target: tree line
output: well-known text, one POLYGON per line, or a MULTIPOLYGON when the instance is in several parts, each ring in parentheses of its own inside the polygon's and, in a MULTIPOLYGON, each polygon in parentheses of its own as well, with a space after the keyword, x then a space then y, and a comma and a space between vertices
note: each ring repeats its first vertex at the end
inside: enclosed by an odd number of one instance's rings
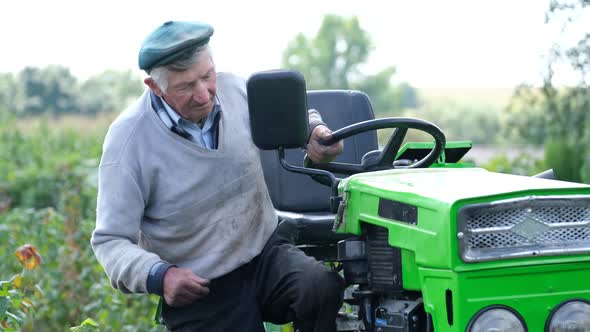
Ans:
MULTIPOLYGON (((509 119, 507 128, 515 135, 528 143, 545 146, 545 163, 554 170, 559 178, 573 181, 590 183, 590 31, 587 27, 583 34, 575 43, 554 43, 548 53, 547 62, 544 71, 544 81, 541 87, 522 85, 516 90, 506 111, 509 119), (555 80, 556 70, 563 65, 572 70, 578 79, 574 85, 565 87, 556 85, 555 80)), ((561 31, 568 32, 578 21, 590 8, 590 0, 567 1, 563 0, 552 0, 546 16, 546 23, 559 24, 561 31)))
MULTIPOLYGON (((426 119, 439 125, 451 140, 470 140, 477 144, 522 143, 545 147, 547 164, 573 181, 590 181, 590 147, 586 142, 590 141, 590 93, 588 88, 590 67, 590 30, 576 43, 567 47, 556 42, 549 53, 543 86, 522 85, 516 89, 507 108, 501 112, 484 105, 448 103, 435 105, 422 100, 419 91, 406 82, 395 82, 396 66, 392 64, 372 75, 362 71, 374 47, 370 35, 361 26, 356 17, 347 18, 335 15, 326 15, 316 35, 310 37, 300 34, 294 37, 282 54, 282 67, 296 69, 304 75, 308 89, 353 89, 363 91, 369 95, 377 117, 390 116, 408 116, 426 119), (580 76, 577 85, 568 87, 558 86, 554 83, 555 65, 565 63, 580 76)), ((66 67, 54 65, 44 68, 27 67, 17 74, 0 74, 0 111, 9 111, 17 115, 31 116, 48 113, 56 116, 71 113, 93 115, 103 112, 121 111, 145 89, 140 79, 130 71, 107 71, 82 82, 78 81, 66 67)), ((589 7, 590 0, 551 0, 547 12, 547 22, 562 19, 564 32, 589 7)))
POLYGON ((59 65, 52 65, 44 68, 30 67, 25 68, 15 75, 10 73, 0 73, 0 111, 10 112, 18 116, 34 116, 44 114, 55 116, 70 114, 96 115, 97 113, 106 112, 120 111, 133 99, 140 95, 144 88, 140 78, 135 75, 130 71, 120 71, 108 70, 98 75, 93 76, 84 81, 80 81, 70 72, 69 68, 59 65))
MULTIPOLYGON (((377 117, 394 116, 414 116, 435 122, 453 139, 473 140, 478 143, 491 143, 496 142, 500 125, 497 113, 479 105, 433 104, 423 101, 419 91, 407 82, 395 82, 396 67, 393 63, 373 74, 363 72, 362 67, 366 65, 374 46, 369 33, 362 28, 357 18, 326 15, 316 35, 311 37, 300 34, 294 37, 282 54, 282 67, 298 70, 305 76, 307 89, 350 89, 363 91, 369 96, 377 117), (482 124, 478 126, 462 125, 466 122, 482 124)), ((19 117, 47 114, 54 116, 69 114, 93 115, 109 112, 120 112, 134 99, 142 93, 144 86, 140 79, 130 71, 117 71, 109 70, 83 81, 78 80, 66 66, 53 65, 44 68, 28 67, 16 74, 0 73, 0 111, 7 111, 19 117)))
MULTIPOLYGON (((417 90, 407 83, 403 83, 393 86, 391 82, 396 70, 393 65, 374 75, 365 75, 358 68, 366 62, 373 47, 368 33, 361 28, 357 18, 353 17, 349 19, 333 15, 327 15, 316 37, 309 39, 302 35, 297 36, 283 54, 283 67, 299 70, 304 75, 309 89, 358 89, 370 95, 376 110, 383 112, 418 106, 417 90)), ((78 80, 66 66, 52 65, 44 68, 27 67, 15 75, 8 73, 0 73, 0 107, 18 115, 36 115, 47 113, 54 115, 76 113, 92 115, 102 112, 121 111, 131 98, 136 98, 144 89, 141 79, 129 71, 117 71, 109 70, 83 81, 78 80)))

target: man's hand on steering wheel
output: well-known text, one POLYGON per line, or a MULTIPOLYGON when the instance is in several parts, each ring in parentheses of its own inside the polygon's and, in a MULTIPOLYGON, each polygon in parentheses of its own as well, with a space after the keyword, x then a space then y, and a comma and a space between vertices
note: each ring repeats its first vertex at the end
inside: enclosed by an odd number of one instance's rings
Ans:
MULTIPOLYGON (((349 137, 373 130, 389 128, 395 129, 382 150, 369 151, 363 157, 360 164, 329 162, 316 162, 315 159, 322 159, 321 155, 311 155, 309 151, 304 160, 304 166, 328 171, 333 173, 353 175, 354 174, 389 169, 398 167, 409 168, 427 168, 434 164, 444 151, 446 142, 445 134, 435 125, 425 120, 410 118, 392 117, 390 118, 380 118, 356 123, 337 130, 329 134, 324 134, 317 139, 321 142, 310 142, 309 146, 321 148, 322 144, 330 145, 349 137), (395 165, 395 160, 409 129, 413 129, 427 133, 434 139, 434 145, 428 154, 423 158, 408 165, 395 165)), ((321 135, 318 131, 317 135, 321 135)))
POLYGON ((338 141, 331 145, 324 145, 320 144, 320 141, 326 141, 332 137, 332 132, 329 128, 324 125, 317 125, 313 130, 306 148, 307 154, 312 161, 316 163, 327 163, 333 160, 343 151, 344 145, 342 140, 338 141))

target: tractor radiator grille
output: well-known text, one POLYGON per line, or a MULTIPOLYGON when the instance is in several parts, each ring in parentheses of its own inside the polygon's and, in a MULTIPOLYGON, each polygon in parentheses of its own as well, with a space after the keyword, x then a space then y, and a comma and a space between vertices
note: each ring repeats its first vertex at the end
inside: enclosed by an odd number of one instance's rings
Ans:
POLYGON ((464 206, 458 212, 458 230, 459 248, 462 259, 466 262, 475 262, 520 257, 590 253, 590 195, 578 195, 574 196, 536 196, 464 206))
POLYGON ((367 252, 369 275, 369 281, 371 289, 375 291, 381 292, 402 291, 401 253, 400 249, 390 246, 388 242, 388 229, 374 225, 366 224, 367 244, 367 252))

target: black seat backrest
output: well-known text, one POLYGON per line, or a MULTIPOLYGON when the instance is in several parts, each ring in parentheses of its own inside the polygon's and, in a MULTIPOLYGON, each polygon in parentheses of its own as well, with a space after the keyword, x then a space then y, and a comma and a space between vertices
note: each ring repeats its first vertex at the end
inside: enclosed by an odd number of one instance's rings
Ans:
MULTIPOLYGON (((311 212, 330 211, 330 188, 312 180, 309 176, 290 172, 283 169, 279 162, 277 151, 261 151, 263 171, 273 204, 276 209, 284 211, 303 212, 311 212)), ((308 108, 313 108, 319 111, 324 122, 333 131, 358 122, 374 119, 374 114, 368 97, 364 92, 344 90, 322 90, 320 91, 308 91, 307 96, 308 108)), ((377 136, 375 130, 344 139, 344 152, 336 158, 336 162, 354 163, 359 164, 363 155, 367 152, 378 149, 377 136)), ((287 162, 292 165, 303 166, 304 152, 298 149, 288 149, 285 154, 287 162)))

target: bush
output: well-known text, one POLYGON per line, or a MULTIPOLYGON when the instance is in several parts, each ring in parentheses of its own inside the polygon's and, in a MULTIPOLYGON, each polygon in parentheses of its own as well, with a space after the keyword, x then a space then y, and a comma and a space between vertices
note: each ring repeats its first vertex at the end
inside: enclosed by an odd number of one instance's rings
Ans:
MULTIPOLYGON (((9 320, 2 314, 11 308, 2 310, 2 304, 22 296, 29 296, 32 308, 23 315, 19 328, 26 331, 65 331, 87 318, 91 318, 102 331, 162 331, 162 327, 153 325, 153 316, 158 298, 144 295, 125 295, 111 288, 106 276, 95 258, 89 242, 95 219, 96 197, 96 174, 104 133, 91 136, 79 134, 75 131, 50 128, 46 125, 26 131, 16 130, 15 119, 1 119, 0 136, 3 142, 0 146, 0 242, 5 249, 0 254, 0 280, 5 280, 0 287, 0 322, 9 320), (23 271, 13 252, 24 244, 33 244, 43 259, 35 271, 23 271), (38 294, 19 294, 11 278, 23 272, 38 294)), ((21 310, 19 301, 12 310, 21 310)), ((90 328, 92 324, 78 327, 90 328)))
POLYGON ((547 169, 543 160, 538 160, 526 153, 523 153, 513 159, 509 159, 506 155, 500 155, 493 158, 485 164, 480 166, 490 171, 502 173, 530 176, 543 172, 547 169))

